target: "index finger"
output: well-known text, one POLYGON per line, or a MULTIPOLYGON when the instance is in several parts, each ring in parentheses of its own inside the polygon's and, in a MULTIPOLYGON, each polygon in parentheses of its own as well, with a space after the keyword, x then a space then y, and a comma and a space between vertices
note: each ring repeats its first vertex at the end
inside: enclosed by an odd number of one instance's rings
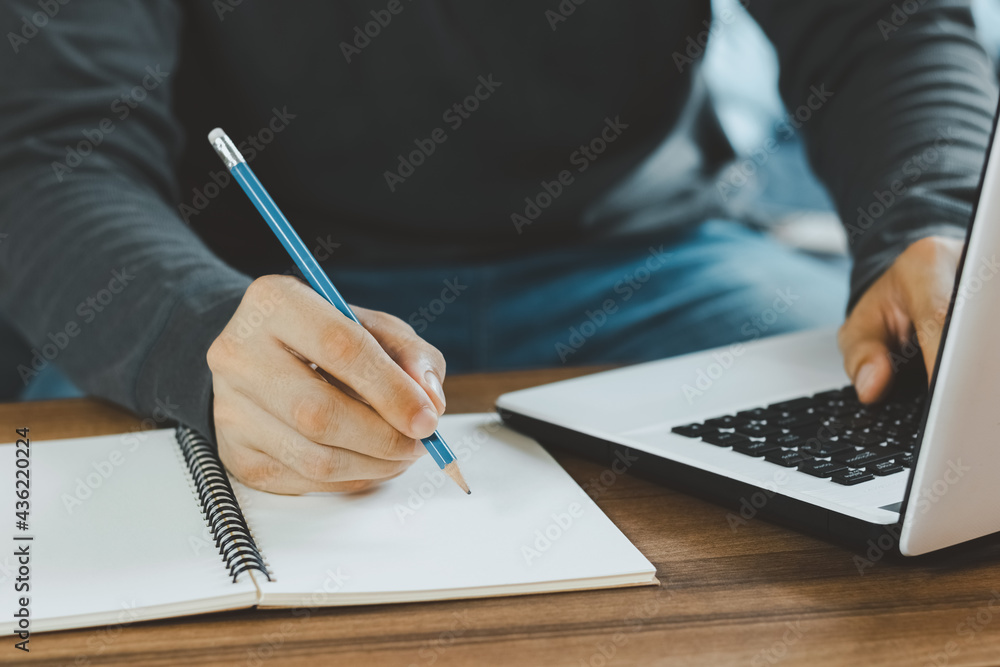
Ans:
POLYGON ((423 438, 432 434, 437 425, 437 410, 423 389, 389 357, 370 333, 347 317, 301 282, 289 278, 287 298, 281 301, 274 316, 270 318, 270 333, 284 345, 300 354, 355 391, 387 422, 400 432, 414 438, 423 438))

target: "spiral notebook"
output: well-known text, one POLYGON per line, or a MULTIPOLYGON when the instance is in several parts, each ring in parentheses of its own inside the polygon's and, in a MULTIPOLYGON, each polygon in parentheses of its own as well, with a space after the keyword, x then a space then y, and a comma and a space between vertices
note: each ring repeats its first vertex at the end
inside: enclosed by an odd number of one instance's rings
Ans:
MULTIPOLYGON (((538 443, 502 427, 494 414, 444 416, 439 429, 458 457, 473 494, 466 497, 426 456, 402 475, 365 494, 274 495, 253 490, 228 477, 209 442, 188 429, 150 431, 98 437, 30 443, 31 497, 27 531, 15 531, 29 551, 27 596, 30 632, 106 625, 250 607, 308 607, 392 603, 525 594, 657 583, 654 568, 538 443)), ((0 558, 1 618, 4 635, 15 634, 19 598, 11 595, 20 566, 11 548, 0 558)), ((0 445, 0 469, 8 508, 14 508, 15 444, 0 445)))

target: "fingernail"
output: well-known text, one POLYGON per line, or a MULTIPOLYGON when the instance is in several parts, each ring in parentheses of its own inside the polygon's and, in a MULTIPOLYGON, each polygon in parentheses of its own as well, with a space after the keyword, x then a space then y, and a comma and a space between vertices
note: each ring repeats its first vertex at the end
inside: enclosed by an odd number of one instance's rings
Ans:
POLYGON ((860 369, 856 375, 855 380, 855 387, 858 394, 867 396, 869 390, 875 379, 876 368, 874 363, 865 363, 860 369))
POLYGON ((426 437, 432 434, 437 425, 438 417, 437 413, 430 408, 424 408, 414 416, 411 422, 411 432, 415 434, 419 437, 426 437))
POLYGON ((424 375, 426 383, 440 401, 441 408, 438 411, 438 415, 443 414, 446 402, 442 385, 438 377, 434 371, 428 370, 424 375))

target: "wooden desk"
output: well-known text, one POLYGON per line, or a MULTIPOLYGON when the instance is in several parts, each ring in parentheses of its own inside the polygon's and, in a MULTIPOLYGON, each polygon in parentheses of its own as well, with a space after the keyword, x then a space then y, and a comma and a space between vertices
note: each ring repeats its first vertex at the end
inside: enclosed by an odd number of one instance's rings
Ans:
MULTIPOLYGON (((656 566, 662 587, 376 607, 234 612, 125 626, 43 634, 32 638, 31 663, 51 665, 389 665, 426 667, 445 665, 773 665, 1000 665, 1000 565, 996 549, 938 563, 902 564, 879 560, 859 574, 854 553, 758 520, 732 530, 721 507, 627 476, 616 479, 597 499, 598 504, 656 566)), ((109 406, 84 399, 44 403, 0 405, 0 433, 27 424, 34 439, 119 432, 136 427, 137 419, 109 406)), ((456 377, 447 381, 449 407, 453 412, 489 410, 499 393, 582 373, 565 370, 456 377)), ((556 456, 579 483, 599 477, 602 467, 568 456, 556 456)), ((0 662, 18 660, 23 656, 6 645, 0 651, 0 662)))

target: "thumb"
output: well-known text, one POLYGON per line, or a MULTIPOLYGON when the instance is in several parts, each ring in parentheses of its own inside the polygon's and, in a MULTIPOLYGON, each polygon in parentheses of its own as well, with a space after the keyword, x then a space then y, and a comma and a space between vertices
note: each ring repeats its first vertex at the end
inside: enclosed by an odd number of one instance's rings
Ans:
POLYGON ((882 398, 890 387, 893 377, 893 370, 890 358, 890 333, 878 309, 860 302, 840 330, 838 340, 844 359, 845 369, 857 392, 860 401, 864 403, 872 403, 882 398))
POLYGON ((929 384, 933 377, 943 329, 947 316, 948 308, 947 301, 940 295, 922 299, 914 299, 913 312, 913 327, 921 352, 929 384))
POLYGON ((898 281, 901 299, 920 347, 928 380, 932 380, 943 329, 949 309, 956 275, 964 244, 957 239, 926 238, 912 244, 898 259, 901 279, 898 281))

